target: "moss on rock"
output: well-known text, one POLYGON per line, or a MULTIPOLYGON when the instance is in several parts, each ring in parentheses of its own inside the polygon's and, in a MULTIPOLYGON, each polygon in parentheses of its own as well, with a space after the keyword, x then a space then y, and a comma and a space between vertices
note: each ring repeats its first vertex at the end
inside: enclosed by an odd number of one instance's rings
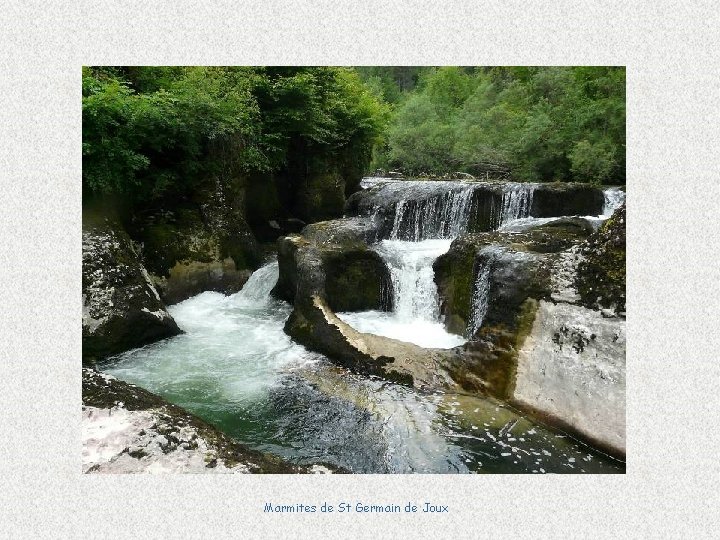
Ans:
POLYGON ((156 279, 164 299, 168 302, 180 301, 205 290, 219 291, 227 294, 238 291, 247 279, 248 273, 258 267, 262 261, 261 250, 244 217, 244 186, 242 178, 223 182, 216 179, 197 192, 192 200, 174 204, 171 210, 161 210, 151 211, 136 218, 133 228, 133 237, 142 248, 143 262, 156 279))
POLYGON ((490 276, 490 292, 492 301, 485 319, 488 323, 502 323, 512 325, 519 306, 529 297, 539 299, 548 296, 550 291, 549 264, 547 254, 556 253, 580 242, 589 233, 584 225, 571 222, 542 227, 523 233, 488 232, 463 235, 454 240, 448 252, 437 259, 433 266, 446 328, 452 333, 465 334, 472 312, 472 300, 476 279, 480 269, 489 264, 492 269, 490 276))
POLYGON ((392 307, 390 303, 392 284, 389 271, 383 260, 379 255, 362 244, 356 244, 352 246, 345 246, 341 249, 322 252, 322 258, 326 271, 325 292, 328 304, 334 311, 390 310, 392 307))
POLYGON ((626 293, 626 212, 624 203, 601 227, 596 233, 589 237, 581 247, 582 259, 578 265, 576 283, 582 302, 590 308, 610 308, 619 313, 625 313, 626 293))
POLYGON ((82 329, 83 343, 83 363, 91 363, 98 359, 180 333, 180 329, 167 311, 146 270, 142 265, 127 234, 117 222, 99 217, 86 211, 83 215, 83 256, 82 279, 83 305, 82 329))
POLYGON ((295 214, 301 219, 309 223, 326 220, 342 216, 345 203, 345 183, 343 178, 335 169, 331 169, 311 173, 305 178, 303 184, 298 193, 295 208, 295 214))

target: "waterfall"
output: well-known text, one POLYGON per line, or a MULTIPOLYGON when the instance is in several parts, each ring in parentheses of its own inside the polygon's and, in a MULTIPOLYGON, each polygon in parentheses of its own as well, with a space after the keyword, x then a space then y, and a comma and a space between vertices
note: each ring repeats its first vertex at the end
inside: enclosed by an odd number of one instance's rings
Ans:
POLYGON ((471 314, 466 331, 466 338, 472 339, 481 326, 486 315, 489 306, 490 288, 491 260, 489 257, 485 264, 477 270, 477 276, 475 280, 471 302, 471 314))
POLYGON ((472 206, 473 186, 469 185, 457 190, 452 190, 424 199, 401 199, 395 206, 393 225, 389 238, 416 241, 433 238, 454 238, 466 231, 472 206))
POLYGON ((508 183, 504 185, 499 215, 498 226, 505 224, 512 221, 530 216, 535 188, 535 184, 517 183, 508 183))
POLYGON ((432 263, 440 255, 448 250, 450 242, 446 240, 432 240, 415 243, 389 240, 385 240, 378 245, 377 250, 388 266, 391 275, 394 313, 399 320, 410 323, 415 320, 422 320, 432 322, 439 321, 439 304, 432 263))
POLYGON ((614 211, 624 203, 626 195, 625 192, 617 188, 608 188, 603 191, 604 199, 604 205, 602 213, 602 216, 606 217, 610 217, 614 211))
POLYGON ((229 298, 235 305, 252 306, 262 306, 269 300, 271 291, 278 279, 279 273, 279 267, 277 261, 273 261, 264 265, 253 273, 240 291, 229 298))
POLYGON ((372 311, 337 313, 339 317, 359 331, 379 335, 417 344, 423 347, 435 347, 448 348, 460 345, 466 341, 460 336, 448 333, 441 320, 437 287, 434 281, 434 273, 432 264, 436 258, 449 250, 452 239, 428 239, 415 242, 403 240, 389 239, 376 244, 375 249, 389 268, 392 286, 384 290, 384 294, 392 294, 393 312, 372 311))

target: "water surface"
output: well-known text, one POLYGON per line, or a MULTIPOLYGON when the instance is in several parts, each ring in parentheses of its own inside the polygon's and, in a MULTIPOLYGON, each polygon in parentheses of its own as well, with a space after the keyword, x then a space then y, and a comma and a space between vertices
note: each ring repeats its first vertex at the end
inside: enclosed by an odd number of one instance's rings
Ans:
POLYGON ((169 308, 171 314, 186 333, 114 357, 102 368, 112 375, 145 388, 194 413, 247 445, 300 464, 323 462, 341 466, 353 472, 398 473, 421 472, 624 472, 624 465, 586 447, 563 434, 546 429, 491 400, 442 393, 424 394, 380 379, 354 375, 289 340, 282 328, 292 307, 268 295, 277 278, 277 263, 271 263, 256 271, 241 292, 228 297, 208 291, 169 308))

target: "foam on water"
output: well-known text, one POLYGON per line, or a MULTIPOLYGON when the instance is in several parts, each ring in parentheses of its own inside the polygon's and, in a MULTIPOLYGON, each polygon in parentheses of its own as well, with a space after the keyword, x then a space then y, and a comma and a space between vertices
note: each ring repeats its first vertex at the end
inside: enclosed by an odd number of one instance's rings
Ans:
POLYGON ((359 331, 379 335, 417 344, 424 347, 449 348, 465 343, 465 338, 447 332, 441 321, 438 296, 432 265, 436 258, 447 252, 451 244, 451 239, 432 239, 416 242, 397 240, 384 240, 374 247, 389 267, 393 289, 393 312, 389 313, 370 311, 355 313, 338 313, 339 317, 359 331))
POLYGON ((117 377, 131 382, 141 380, 146 388, 166 395, 184 394, 189 387, 198 392, 212 392, 219 399, 230 401, 244 401, 265 390, 275 382, 274 371, 315 361, 320 357, 292 341, 283 331, 283 324, 292 309, 287 303, 273 299, 268 295, 278 276, 278 263, 271 263, 258 270, 239 293, 229 296, 214 292, 203 293, 170 307, 169 311, 185 334, 119 355, 108 371, 117 377))
MULTIPOLYGON (((229 297, 208 291, 169 308, 171 314, 186 333, 112 358, 102 368, 116 377, 148 389, 194 413, 245 444, 299 464, 326 462, 357 472, 377 473, 442 472, 528 472, 537 470, 533 449, 550 449, 557 458, 542 461, 544 471, 571 472, 569 457, 579 462, 589 450, 531 423, 509 410, 481 398, 420 393, 411 388, 375 378, 352 374, 290 340, 282 330, 292 307, 268 295, 278 276, 277 262, 256 271, 241 292, 229 297), (515 434, 525 434, 515 443, 515 434)), ((579 466, 582 472, 615 472, 623 468, 593 453, 594 459, 579 466)), ((420 260, 448 247, 448 242, 415 246, 426 254, 414 253, 408 258, 420 260)), ((416 321, 412 331, 431 336, 433 326, 416 321)))

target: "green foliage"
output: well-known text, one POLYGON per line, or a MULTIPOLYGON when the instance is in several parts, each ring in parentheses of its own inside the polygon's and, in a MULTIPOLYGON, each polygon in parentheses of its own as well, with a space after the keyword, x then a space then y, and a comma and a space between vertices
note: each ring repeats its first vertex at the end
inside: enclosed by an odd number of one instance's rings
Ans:
POLYGON ((591 181, 602 183, 611 179, 611 175, 617 166, 617 148, 609 140, 605 139, 592 144, 588 140, 583 140, 577 143, 570 154, 571 164, 571 169, 575 177, 580 180, 591 181))
POLYGON ((352 69, 325 67, 314 68, 194 67, 152 67, 108 68, 83 68, 83 185, 85 195, 113 194, 123 196, 133 204, 171 197, 184 197, 210 177, 220 175, 230 176, 256 171, 280 171, 299 150, 314 157, 353 161, 356 167, 365 168, 388 120, 389 108, 374 96, 352 69))
POLYGON ((329 172, 328 163, 347 180, 375 167, 402 169, 411 174, 462 171, 483 175, 483 171, 510 171, 516 179, 540 181, 573 180, 623 184, 625 177, 625 69, 612 67, 357 67, 85 67, 82 76, 83 160, 83 189, 86 196, 107 195, 124 198, 131 206, 171 198, 185 198, 209 178, 284 171, 292 175, 329 172))
POLYGON ((379 167, 400 168, 411 174, 425 173, 440 174, 458 170, 478 174, 485 170, 508 170, 518 180, 535 181, 572 180, 617 183, 625 182, 625 69, 612 67, 513 67, 472 68, 444 67, 422 69, 417 86, 397 101, 384 146, 377 149, 373 165, 379 167))

